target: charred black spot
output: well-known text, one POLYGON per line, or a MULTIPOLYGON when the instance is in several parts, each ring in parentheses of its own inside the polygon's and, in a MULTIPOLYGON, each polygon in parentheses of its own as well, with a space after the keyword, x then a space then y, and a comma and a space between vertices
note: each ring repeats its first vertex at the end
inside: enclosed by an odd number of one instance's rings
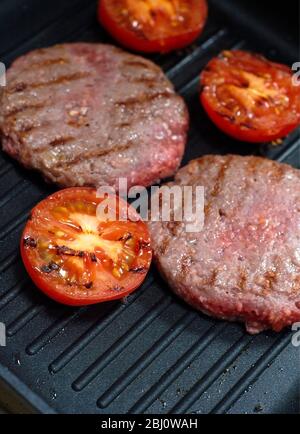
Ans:
POLYGON ((60 266, 56 263, 52 261, 49 263, 49 268, 52 268, 50 269, 56 271, 60 269, 60 266))
POLYGON ((35 240, 31 237, 25 237, 23 240, 23 242, 24 246, 29 247, 35 248, 37 247, 37 243, 36 240, 35 240))
POLYGON ((41 271, 48 274, 51 273, 52 269, 48 266, 50 265, 43 265, 40 269, 41 271))
POLYGON ((75 255, 76 252, 73 250, 65 246, 56 246, 56 250, 58 255, 67 254, 71 255, 75 255))
POLYGON ((93 282, 89 282, 84 285, 85 287, 85 288, 89 289, 93 286, 93 282))
POLYGON ((142 266, 138 267, 135 267, 131 269, 129 270, 134 273, 143 274, 147 272, 147 268, 142 266))
POLYGON ((82 257, 84 254, 84 252, 79 252, 75 251, 75 250, 63 245, 64 246, 56 246, 56 253, 59 255, 77 256, 78 256, 82 257))
POLYGON ((56 263, 52 261, 47 265, 43 265, 40 269, 41 271, 48 274, 52 272, 52 271, 56 271, 60 269, 60 266, 56 263))
POLYGON ((84 252, 83 251, 79 251, 78 254, 78 256, 82 258, 84 256, 84 252))
POLYGON ((219 209, 219 216, 222 217, 226 217, 227 215, 225 211, 221 209, 219 209))
POLYGON ((93 253, 91 253, 90 256, 92 262, 97 262, 97 258, 95 254, 93 253))
POLYGON ((139 245, 138 243, 139 247, 139 250, 146 248, 149 248, 150 247, 150 243, 143 240, 139 240, 139 245))
POLYGON ((121 241, 125 242, 131 239, 132 238, 132 234, 129 232, 125 234, 120 238, 119 237, 119 241, 121 241))

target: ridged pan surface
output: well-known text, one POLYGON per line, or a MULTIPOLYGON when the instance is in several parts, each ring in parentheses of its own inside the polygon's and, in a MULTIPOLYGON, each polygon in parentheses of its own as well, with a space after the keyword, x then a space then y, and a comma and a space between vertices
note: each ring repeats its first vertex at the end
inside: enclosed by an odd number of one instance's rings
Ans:
MULTIPOLYGON (((57 305, 39 293, 26 274, 20 258, 18 246, 21 232, 31 207, 55 189, 36 175, 24 169, 0 152, 0 320, 7 326, 7 347, 0 347, 0 376, 38 411, 65 413, 250 413, 299 412, 299 348, 292 346, 290 330, 280 333, 265 332, 253 337, 246 334, 242 325, 218 321, 195 312, 175 297, 153 268, 142 287, 128 298, 125 303, 115 302, 77 309, 57 305)), ((272 59, 290 64, 297 61, 297 3, 292 1, 285 27, 280 20, 280 12, 275 9, 269 15, 266 6, 255 7, 251 1, 209 1, 210 9, 209 18, 205 31, 193 46, 174 54, 151 56, 165 71, 188 104, 191 120, 189 138, 183 164, 195 157, 209 153, 221 153, 256 154, 283 161, 300 168, 299 132, 294 132, 279 146, 266 145, 256 146, 235 142, 218 131, 207 118, 199 103, 199 73, 211 57, 223 50, 235 47, 259 51, 272 59)), ((69 41, 90 41, 113 42, 96 22, 96 2, 79 0, 71 2, 64 0, 38 1, 2 0, 0 12, 0 60, 8 65, 18 56, 31 49, 69 41)))

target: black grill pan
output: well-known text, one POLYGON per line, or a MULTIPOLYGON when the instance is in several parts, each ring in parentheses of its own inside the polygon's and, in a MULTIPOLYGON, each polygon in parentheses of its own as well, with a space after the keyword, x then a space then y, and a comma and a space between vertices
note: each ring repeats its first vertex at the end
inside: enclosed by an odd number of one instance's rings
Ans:
MULTIPOLYGON (((44 183, 40 177, 20 167, 1 152, 0 157, 0 321, 5 323, 7 328, 7 347, 0 347, 0 397, 3 402, 12 401, 11 410, 23 409, 45 413, 245 413, 299 413, 299 348, 292 346, 290 330, 279 334, 267 332, 254 337, 247 335, 241 325, 214 320, 194 311, 173 296, 154 268, 142 287, 124 303, 117 302, 77 309, 58 305, 46 298, 36 290, 24 270, 18 251, 19 238, 30 208, 55 189, 44 183)), ((285 2, 284 9, 275 2, 261 2, 226 0, 211 0, 208 24, 203 34, 193 46, 174 54, 152 56, 153 60, 162 66, 188 104, 191 116, 191 128, 184 163, 192 158, 208 153, 222 153, 257 154, 289 163, 300 168, 300 147, 299 132, 292 133, 280 146, 264 145, 258 147, 232 141, 219 132, 206 117, 198 102, 198 75, 209 59, 225 48, 237 47, 259 51, 272 59, 291 64, 299 60, 298 27, 298 1, 285 2)), ((96 2, 92 0, 2 0, 0 7, 0 58, 7 66, 19 55, 31 49, 68 41, 112 41, 96 22, 96 2)))

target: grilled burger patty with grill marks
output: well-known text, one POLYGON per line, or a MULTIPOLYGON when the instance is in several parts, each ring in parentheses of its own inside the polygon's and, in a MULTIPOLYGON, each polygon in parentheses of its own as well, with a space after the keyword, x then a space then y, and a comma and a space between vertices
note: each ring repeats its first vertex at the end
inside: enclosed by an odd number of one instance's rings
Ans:
POLYGON ((300 171, 284 164, 253 156, 245 157, 229 155, 225 156, 205 156, 191 162, 177 173, 173 185, 186 186, 205 186, 205 219, 203 231, 196 233, 186 233, 184 222, 150 222, 149 225, 156 261, 161 272, 175 292, 191 305, 205 313, 220 318, 245 322, 248 332, 256 333, 269 328, 278 331, 300 319, 300 171))
POLYGON ((158 180, 172 175, 180 164, 184 150, 188 125, 188 114, 184 101, 175 93, 172 85, 159 67, 144 58, 130 54, 110 45, 86 43, 60 44, 49 48, 35 50, 17 59, 7 73, 7 86, 4 91, 0 110, 0 121, 3 149, 25 166, 42 172, 45 178, 62 186, 83 186, 116 185, 118 177, 128 177, 128 185, 149 185, 158 180))

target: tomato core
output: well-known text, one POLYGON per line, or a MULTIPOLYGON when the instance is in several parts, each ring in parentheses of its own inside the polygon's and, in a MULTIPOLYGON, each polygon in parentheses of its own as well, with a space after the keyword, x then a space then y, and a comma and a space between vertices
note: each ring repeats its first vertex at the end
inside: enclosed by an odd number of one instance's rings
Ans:
POLYGON ((150 266, 152 255, 149 236, 145 223, 140 219, 134 209, 119 198, 115 198, 118 204, 116 220, 100 219, 96 209, 101 201, 96 196, 96 192, 92 189, 78 188, 70 188, 59 192, 44 200, 34 208, 24 231, 21 243, 21 251, 25 266, 36 284, 49 295, 61 302, 66 298, 72 304, 104 301, 108 299, 120 298, 135 289, 145 277, 150 266), (120 211, 122 207, 122 215, 127 208, 133 212, 138 221, 118 221, 120 211))

